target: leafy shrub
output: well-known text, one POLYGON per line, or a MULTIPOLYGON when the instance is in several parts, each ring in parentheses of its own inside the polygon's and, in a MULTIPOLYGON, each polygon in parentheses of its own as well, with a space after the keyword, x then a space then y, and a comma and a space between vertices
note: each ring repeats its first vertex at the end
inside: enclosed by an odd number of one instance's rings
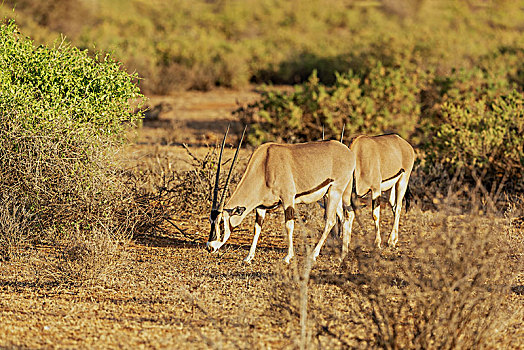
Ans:
POLYGON ((49 230, 56 232, 65 232, 74 224, 85 230, 101 224, 108 226, 121 222, 117 214, 121 206, 116 204, 125 195, 110 165, 115 146, 121 142, 127 122, 134 123, 140 116, 133 113, 134 107, 131 101, 140 101, 142 96, 134 82, 137 76, 126 74, 119 63, 107 56, 90 57, 86 52, 64 43, 54 47, 34 46, 31 40, 22 36, 14 22, 0 25, 0 193, 10 193, 31 217, 31 231, 42 234, 49 230))
POLYGON ((363 77, 352 71, 342 74, 336 74, 336 83, 332 86, 327 86, 319 82, 315 71, 310 77, 307 83, 297 85, 292 93, 267 90, 262 93, 261 99, 245 108, 237 110, 246 124, 253 125, 247 140, 256 144, 271 140, 291 142, 321 139, 323 126, 328 138, 339 138, 344 124, 347 136, 365 132, 372 133, 391 131, 407 136, 414 132, 420 111, 420 105, 418 99, 422 74, 415 72, 409 74, 403 67, 389 68, 379 63, 363 77))
POLYGON ((137 70, 144 79, 141 85, 150 93, 165 93, 182 88, 207 89, 217 86, 243 87, 250 82, 295 84, 305 82, 315 68, 322 82, 332 84, 335 80, 335 71, 344 72, 351 69, 360 74, 374 67, 378 61, 389 67, 400 66, 447 72, 453 67, 471 68, 483 57, 498 48, 501 44, 522 47, 520 31, 522 20, 519 1, 490 1, 478 6, 475 2, 407 0, 355 1, 317 0, 300 3, 292 1, 277 2, 269 0, 221 1, 196 0, 187 2, 173 0, 149 2, 138 0, 121 1, 41 0, 7 0, 0 5, 0 15, 15 17, 22 24, 25 31, 40 42, 51 42, 63 33, 78 47, 90 48, 95 47, 106 52, 112 52, 132 71, 137 70))
POLYGON ((440 162, 447 166, 449 171, 453 173, 458 169, 466 168, 469 173, 476 171, 478 176, 484 172, 487 179, 501 178, 505 175, 517 183, 521 182, 524 171, 524 99, 522 93, 513 90, 507 95, 490 98, 486 96, 480 100, 471 102, 466 105, 456 102, 447 102, 442 105, 443 122, 436 127, 436 133, 427 146, 428 155, 433 163, 440 162))
POLYGON ((507 62, 517 63, 522 54, 521 50, 506 47, 484 57, 479 67, 454 70, 448 74, 438 74, 432 71, 425 72, 402 66, 386 67, 379 62, 367 72, 358 74, 353 71, 336 75, 336 81, 331 87, 321 83, 314 72, 306 83, 297 85, 292 92, 267 89, 262 92, 260 100, 236 111, 246 124, 252 125, 248 139, 253 145, 268 141, 300 142, 321 139, 324 126, 327 138, 338 138, 344 124, 347 135, 395 132, 421 146, 427 156, 424 160, 426 171, 432 172, 431 168, 442 169, 442 178, 452 179, 458 169, 466 170, 466 178, 473 181, 475 176, 480 176, 488 188, 493 184, 499 185, 507 180, 514 190, 522 180, 524 160, 523 137, 522 94, 519 83, 519 70, 513 66, 495 68, 498 63, 507 62))
MULTIPOLYGON (((503 177, 510 180, 512 189, 521 182, 524 166, 523 133, 524 135, 523 95, 515 82, 512 67, 495 70, 474 69, 456 71, 443 78, 435 79, 435 89, 439 95, 435 111, 425 119, 428 138, 422 145, 427 155, 426 164, 433 167, 439 164, 449 175, 454 176, 458 170, 465 172, 465 177, 481 176, 486 184, 500 183, 503 177)), ((489 66, 494 62, 483 62, 489 66)), ((499 61, 496 54, 494 60, 499 61)))

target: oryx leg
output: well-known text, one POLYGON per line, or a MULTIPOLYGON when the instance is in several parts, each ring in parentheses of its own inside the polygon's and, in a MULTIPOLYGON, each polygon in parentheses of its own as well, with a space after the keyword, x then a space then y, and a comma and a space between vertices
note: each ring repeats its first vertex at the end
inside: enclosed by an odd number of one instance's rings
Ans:
POLYGON ((391 247, 395 247, 398 241, 398 237, 399 223, 402 206, 402 201, 406 192, 408 183, 408 177, 404 172, 399 180, 392 189, 396 191, 395 205, 393 206, 394 214, 394 221, 393 228, 390 235, 388 239, 388 245, 391 247))
POLYGON ((374 244, 376 248, 380 249, 381 247, 380 221, 380 191, 378 192, 372 192, 372 214, 375 225, 375 239, 374 244))
POLYGON ((343 218, 341 218, 342 226, 342 254, 341 258, 342 260, 346 257, 349 250, 349 246, 351 239, 352 224, 355 216, 354 210, 352 202, 352 198, 353 178, 351 177, 350 181, 343 194, 339 205, 337 211, 337 215, 343 214, 343 218))
POLYGON ((328 200, 326 204, 326 220, 324 230, 322 235, 318 243, 313 252, 313 260, 316 260, 325 241, 329 233, 333 227, 336 222, 336 215, 339 204, 341 200, 341 194, 330 187, 329 193, 328 200))
POLYGON ((293 241, 294 221, 294 208, 292 205, 285 208, 285 225, 287 234, 288 242, 288 253, 284 259, 285 263, 289 264, 294 255, 293 241))
POLYGON ((255 254, 256 247, 261 230, 263 222, 265 217, 266 211, 266 209, 258 208, 256 210, 256 219, 254 229, 254 235, 252 244, 248 255, 244 260, 244 262, 249 263, 250 263, 253 258, 254 258, 255 254))
MULTIPOLYGON (((342 201, 337 207, 336 213, 336 217, 339 219, 335 222, 334 226, 332 230, 338 237, 342 237, 343 235, 343 231, 341 231, 339 224, 344 225, 346 219, 345 212, 345 211, 342 205, 342 201)), ((342 228, 343 230, 343 225, 342 228)))
POLYGON ((392 187, 390 191, 389 202, 391 206, 393 213, 393 215, 395 215, 396 205, 397 190, 397 186, 395 186, 399 183, 397 182, 398 183, 393 186, 392 187))
POLYGON ((343 226, 342 243, 343 241, 342 250, 342 259, 345 258, 349 250, 350 240, 351 242, 352 225, 355 217, 355 213, 353 207, 349 204, 343 212, 344 216, 343 226))

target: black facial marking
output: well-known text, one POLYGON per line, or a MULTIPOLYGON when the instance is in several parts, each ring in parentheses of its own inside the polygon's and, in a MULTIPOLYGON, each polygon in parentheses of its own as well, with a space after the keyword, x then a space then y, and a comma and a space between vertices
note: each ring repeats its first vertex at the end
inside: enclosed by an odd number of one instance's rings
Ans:
POLYGON ((211 241, 215 241, 217 237, 216 238, 216 234, 215 225, 217 224, 216 221, 217 218, 220 213, 218 210, 212 210, 210 215, 211 229, 208 241, 211 242, 211 241))
POLYGON ((208 239, 208 243, 209 242, 215 241, 217 237, 216 234, 215 225, 216 225, 214 221, 211 224, 211 229, 210 234, 208 239))
POLYGON ((289 207, 285 209, 285 221, 293 220, 294 218, 294 209, 293 207, 289 207))
POLYGON ((238 206, 232 209, 224 209, 230 216, 234 216, 236 215, 241 216, 244 212, 246 208, 238 206))
POLYGON ((281 203, 280 201, 272 205, 260 205, 256 208, 266 209, 267 210, 272 210, 278 207, 281 203))
POLYGON ((241 216, 244 212, 247 209, 244 207, 236 206, 238 207, 235 207, 231 215, 237 215, 241 216))
POLYGON ((212 210, 210 214, 210 221, 213 222, 214 222, 220 213, 218 210, 212 210))

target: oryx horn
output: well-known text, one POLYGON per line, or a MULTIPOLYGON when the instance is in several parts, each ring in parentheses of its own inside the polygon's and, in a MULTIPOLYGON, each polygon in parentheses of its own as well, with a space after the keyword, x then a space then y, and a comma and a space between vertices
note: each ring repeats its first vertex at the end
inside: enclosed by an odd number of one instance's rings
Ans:
POLYGON ((217 201, 218 197, 219 185, 220 169, 222 160, 222 156, 225 144, 225 141, 230 127, 230 123, 227 128, 222 141, 221 146, 217 168, 215 183, 213 192, 212 211, 217 209, 217 201))
POLYGON ((247 124, 244 128, 241 138, 238 145, 231 165, 229 171, 228 176, 226 180, 222 194, 220 203, 219 208, 219 212, 222 212, 228 187, 230 180, 233 168, 234 168, 241 145, 247 128, 247 124))
POLYGON ((340 142, 343 143, 343 139, 345 128, 345 124, 344 122, 341 134, 341 137, 340 142))

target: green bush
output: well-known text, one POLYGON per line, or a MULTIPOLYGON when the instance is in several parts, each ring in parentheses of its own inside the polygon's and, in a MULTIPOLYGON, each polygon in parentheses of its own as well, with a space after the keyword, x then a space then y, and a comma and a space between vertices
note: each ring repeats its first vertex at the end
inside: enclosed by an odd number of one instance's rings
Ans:
POLYGON ((24 31, 40 42, 51 42, 62 33, 78 47, 94 48, 112 53, 132 71, 137 71, 143 78, 142 87, 151 93, 167 93, 180 88, 208 89, 216 86, 241 87, 251 82, 261 83, 292 84, 305 82, 315 68, 322 82, 332 84, 335 80, 335 71, 344 72, 350 69, 360 74, 368 71, 379 62, 388 67, 402 66, 411 71, 414 67, 448 73, 453 67, 470 68, 478 63, 479 59, 502 45, 522 47, 521 27, 523 18, 522 1, 491 1, 478 4, 474 1, 383 0, 375 1, 334 0, 290 1, 256 0, 211 1, 207 0, 180 1, 106 0, 91 1, 72 0, 7 0, 0 4, 0 16, 16 17, 24 31))
POLYGON ((500 183, 503 176, 507 185, 521 183, 524 170, 522 95, 521 75, 518 60, 523 54, 518 48, 504 47, 482 58, 478 67, 454 70, 449 73, 423 72, 408 64, 399 66, 384 66, 380 62, 366 71, 337 74, 334 85, 326 85, 320 82, 315 72, 305 84, 296 85, 292 92, 268 88, 262 92, 260 100, 236 111, 247 125, 251 125, 248 141, 254 144, 271 141, 299 142, 321 139, 323 125, 328 138, 339 138, 343 123, 348 136, 364 133, 373 134, 396 132, 424 150, 427 156, 423 162, 426 168, 444 169, 443 178, 452 178, 460 168, 470 181, 479 175, 486 185, 500 183))
POLYGON ((126 123, 134 123, 140 116, 134 113, 134 105, 140 105, 142 96, 135 83, 136 75, 130 75, 123 70, 120 64, 108 56, 89 57, 88 53, 63 42, 54 47, 34 46, 31 40, 22 36, 13 21, 0 25, 0 192, 10 194, 11 206, 23 205, 31 217, 32 231, 42 233, 50 229, 62 231, 71 226, 87 228, 103 223, 108 224, 115 220, 114 195, 119 191, 118 182, 111 174, 110 163, 114 147, 122 142, 126 123))
POLYGON ((524 172, 524 98, 522 93, 512 90, 505 95, 495 96, 484 95, 478 100, 473 100, 446 102, 442 105, 442 122, 435 127, 435 134, 425 147, 430 164, 442 163, 451 174, 459 169, 466 170, 468 175, 484 176, 484 180, 491 182, 496 179, 500 180, 504 175, 515 184, 521 184, 524 172))
POLYGON ((263 92, 260 100, 238 111, 246 124, 252 125, 248 139, 253 145, 272 140, 292 142, 321 139, 323 126, 326 138, 339 138, 344 124, 347 136, 362 133, 380 133, 386 131, 396 132, 407 137, 414 132, 420 112, 419 93, 424 74, 416 71, 409 73, 403 67, 389 68, 379 63, 364 76, 360 76, 352 71, 342 74, 336 74, 336 81, 332 87, 320 83, 315 71, 306 83, 295 86, 295 90, 291 93, 269 89, 263 92))

